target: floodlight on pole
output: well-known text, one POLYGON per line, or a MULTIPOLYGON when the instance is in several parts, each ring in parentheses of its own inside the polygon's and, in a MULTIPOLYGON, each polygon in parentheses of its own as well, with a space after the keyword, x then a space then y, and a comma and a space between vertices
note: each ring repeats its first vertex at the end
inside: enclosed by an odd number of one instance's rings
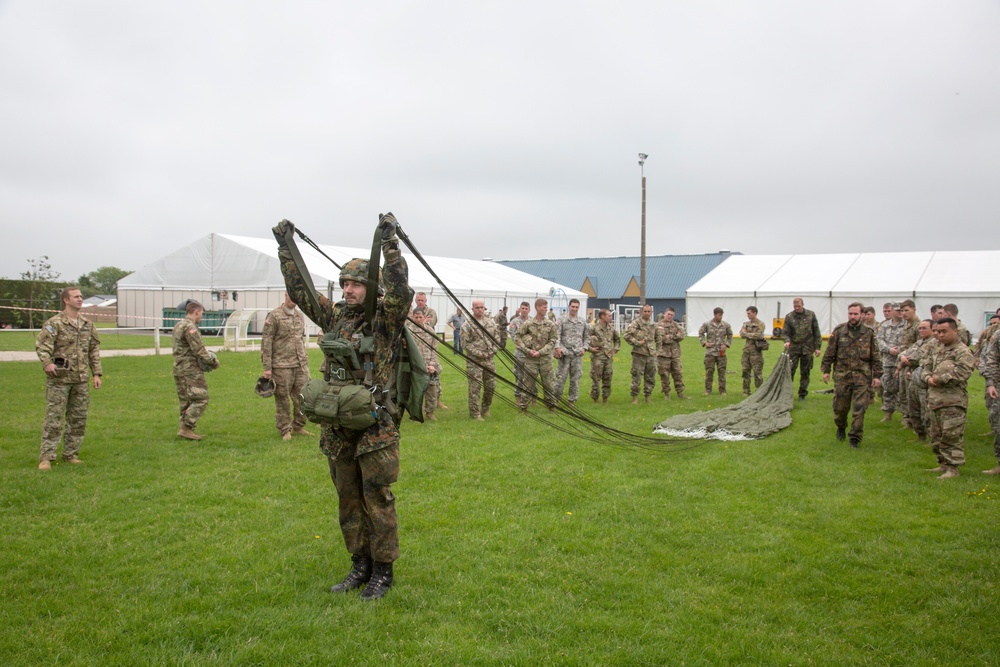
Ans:
POLYGON ((646 180, 644 174, 644 163, 649 156, 644 153, 639 153, 639 163, 641 174, 641 244, 640 267, 640 305, 645 305, 646 301, 646 180))

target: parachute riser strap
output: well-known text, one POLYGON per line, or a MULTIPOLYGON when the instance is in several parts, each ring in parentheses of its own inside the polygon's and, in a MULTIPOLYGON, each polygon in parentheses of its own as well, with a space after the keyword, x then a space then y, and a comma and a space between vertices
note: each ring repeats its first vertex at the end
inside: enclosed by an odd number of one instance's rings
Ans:
POLYGON ((368 267, 368 279, 365 303, 365 326, 367 335, 373 335, 374 329, 374 320, 376 312, 379 282, 379 262, 381 255, 381 230, 377 227, 373 240, 368 267))
MULTIPOLYGON (((304 281, 308 283, 309 289, 305 290, 312 312, 320 312, 319 298, 314 286, 312 284, 312 279, 311 274, 308 270, 295 241, 295 233, 290 230, 285 232, 285 239, 286 247, 296 267, 297 271, 304 281)), ((299 233, 305 240, 306 237, 296 229, 294 231, 299 233)), ((315 247, 311 240, 307 242, 315 247)))

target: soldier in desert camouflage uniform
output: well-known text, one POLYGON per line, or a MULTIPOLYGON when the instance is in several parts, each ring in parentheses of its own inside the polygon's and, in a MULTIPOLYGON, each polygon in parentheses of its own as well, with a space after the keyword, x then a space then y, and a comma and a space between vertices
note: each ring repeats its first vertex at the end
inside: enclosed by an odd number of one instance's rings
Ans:
POLYGON ((856 449, 863 439, 865 413, 871 400, 870 386, 878 388, 883 371, 875 331, 861 323, 861 304, 856 302, 848 306, 848 322, 838 325, 831 334, 821 364, 824 383, 828 383, 832 368, 835 386, 833 406, 837 439, 842 441, 846 438, 847 416, 851 412, 850 445, 856 449))
POLYGON ((548 304, 545 299, 540 298, 535 300, 535 316, 520 324, 515 339, 516 345, 524 360, 519 384, 520 394, 517 398, 517 405, 524 414, 532 397, 536 395, 536 383, 539 379, 543 388, 544 401, 550 412, 554 411, 557 400, 554 390, 554 382, 553 357, 558 335, 555 321, 547 317, 548 304))
POLYGON ((662 391, 666 400, 670 400, 670 383, 672 378, 677 397, 681 399, 689 398, 683 394, 685 386, 683 379, 680 344, 687 335, 683 324, 674 320, 675 310, 671 307, 667 307, 662 318, 657 324, 655 341, 657 370, 659 375, 662 391))
MULTIPOLYGON (((908 299, 900 302, 900 311, 904 325, 899 344, 900 355, 915 343, 918 338, 919 319, 916 314, 915 302, 908 299)), ((909 407, 909 380, 906 372, 906 368, 900 365, 899 356, 897 356, 897 368, 896 372, 898 384, 897 395, 897 406, 902 416, 902 428, 913 428, 909 407)))
POLYGON ((899 386, 896 370, 899 354, 902 350, 901 339, 905 325, 897 302, 891 302, 884 305, 884 312, 888 313, 887 319, 880 324, 877 333, 877 339, 881 356, 883 372, 881 387, 883 400, 882 407, 884 415, 882 421, 889 422, 897 408, 897 401, 899 386))
POLYGON ((975 359, 970 349, 959 341, 957 322, 951 318, 943 318, 934 325, 934 334, 938 342, 931 353, 924 369, 928 386, 928 406, 931 412, 930 423, 930 440, 939 465, 931 471, 942 473, 939 478, 944 479, 958 476, 958 468, 965 463, 964 448, 964 434, 968 401, 967 383, 975 369, 975 359))
POLYGON ((603 394, 603 403, 607 403, 612 391, 612 386, 614 355, 620 348, 620 336, 611 323, 611 312, 606 309, 600 309, 597 322, 591 330, 589 340, 591 355, 591 373, 592 384, 590 396, 596 404, 603 394))
POLYGON ((46 377, 46 415, 43 423, 38 469, 50 470, 51 464, 56 458, 60 440, 63 440, 63 460, 76 464, 81 463, 78 454, 85 434, 89 403, 89 383, 92 374, 94 389, 99 389, 102 382, 102 371, 100 359, 100 342, 94 325, 79 314, 84 300, 78 287, 65 287, 60 294, 65 309, 44 323, 36 339, 36 351, 46 377))
POLYGON ((743 324, 739 335, 745 341, 741 359, 743 386, 743 394, 748 397, 751 392, 751 373, 754 380, 756 389, 760 387, 763 382, 763 360, 762 345, 767 343, 765 336, 766 326, 764 322, 757 317, 758 309, 754 306, 749 306, 746 311, 749 320, 743 324))
POLYGON ((441 368, 437 352, 438 340, 433 331, 426 326, 425 308, 417 307, 413 311, 406 325, 410 330, 417 345, 428 371, 428 385, 424 395, 423 412, 425 421, 433 421, 437 420, 435 413, 440 392, 440 376, 441 368))
POLYGON ((305 317, 286 293, 283 304, 269 313, 264 324, 261 343, 261 352, 263 368, 263 377, 272 379, 275 385, 276 427, 284 440, 290 440, 292 435, 309 436, 313 434, 305 429, 306 419, 301 406, 301 393, 310 380, 307 354, 305 347, 305 317))
POLYGON ((925 440, 929 429, 930 412, 927 407, 927 386, 926 381, 923 377, 923 363, 930 353, 936 340, 933 336, 933 321, 929 319, 921 321, 918 325, 918 337, 916 341, 899 355, 899 368, 901 376, 907 375, 907 391, 908 413, 910 423, 919 440, 925 440))
POLYGON ((574 405, 579 396, 579 387, 582 376, 583 364, 583 355, 589 347, 590 328, 586 320, 578 315, 580 306, 579 300, 574 298, 569 301, 568 308, 568 313, 557 321, 557 343, 555 354, 557 359, 556 392, 557 397, 561 398, 568 376, 569 380, 568 402, 574 405))
POLYGON ((463 342, 463 352, 466 359, 466 374, 468 382, 468 402, 470 418, 481 421, 490 415, 490 409, 495 391, 496 381, 494 357, 498 349, 497 342, 497 334, 494 322, 485 315, 485 304, 483 299, 473 299, 472 304, 472 317, 463 324, 461 330, 461 338, 463 342))
POLYGON ((713 319, 703 323, 699 329, 699 341, 705 349, 704 365, 705 369, 705 395, 710 395, 712 391, 713 377, 717 369, 720 395, 726 394, 726 375, 727 363, 726 350, 732 346, 733 333, 730 325, 723 320, 723 309, 718 307, 713 310, 713 319))
POLYGON ((509 324, 507 316, 508 310, 508 306, 504 305, 496 314, 493 319, 499 339, 500 349, 504 349, 508 338, 508 324, 509 324))
POLYGON ((215 356, 204 347, 198 326, 204 313, 204 308, 199 302, 189 300, 185 307, 186 316, 175 324, 172 334, 173 374, 180 406, 180 428, 177 435, 188 440, 201 440, 204 436, 195 433, 194 431, 209 402, 208 386, 204 374, 206 369, 218 368, 219 362, 215 356))
MULTIPOLYGON (((327 457, 332 480, 338 491, 340 527, 354 566, 343 580, 331 588, 331 592, 345 592, 365 586, 362 599, 381 598, 393 584, 393 563, 399 556, 397 513, 391 486, 398 479, 401 408, 393 405, 389 397, 395 382, 395 361, 400 353, 404 337, 403 329, 414 293, 408 284, 408 267, 398 247, 396 218, 391 214, 379 215, 378 229, 384 261, 380 282, 386 293, 378 297, 371 332, 373 343, 371 377, 373 395, 378 395, 377 422, 362 430, 351 430, 325 423, 321 427, 320 448, 327 457)), ((343 265, 339 278, 345 299, 335 304, 316 292, 306 266, 298 266, 294 245, 294 226, 284 219, 273 230, 278 246, 278 257, 288 293, 310 319, 327 335, 333 334, 350 343, 357 353, 366 329, 365 301, 369 290, 379 290, 379 284, 369 284, 367 259, 355 258, 343 265)))
MULTIPOLYGON (((521 377, 525 359, 523 351, 517 347, 516 342, 517 333, 521 325, 528 321, 530 310, 530 305, 526 302, 521 302, 513 318, 511 318, 508 328, 509 334, 515 345, 514 354, 515 363, 513 369, 515 384, 515 401, 519 400, 522 384, 521 377)), ((532 397, 537 396, 533 392, 532 397)))
POLYGON ((639 318, 634 319, 625 330, 622 337, 632 346, 631 371, 632 382, 630 392, 633 400, 633 404, 637 404, 640 391, 643 393, 645 402, 649 402, 651 395, 655 388, 656 370, 655 360, 656 348, 656 325, 652 319, 652 307, 648 303, 642 307, 639 318))

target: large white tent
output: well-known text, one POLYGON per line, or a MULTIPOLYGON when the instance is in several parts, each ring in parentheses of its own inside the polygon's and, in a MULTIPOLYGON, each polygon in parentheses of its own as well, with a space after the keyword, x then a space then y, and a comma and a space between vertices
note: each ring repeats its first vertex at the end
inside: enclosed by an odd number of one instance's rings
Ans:
POLYGON ((792 298, 802 297, 807 308, 816 312, 822 332, 828 335, 837 324, 846 320, 847 306, 854 301, 875 306, 880 319, 882 303, 913 298, 920 317, 928 317, 931 304, 955 303, 959 308, 960 317, 974 335, 984 326, 985 318, 1000 306, 1000 280, 996 277, 1000 264, 1000 250, 878 253, 849 253, 806 255, 733 255, 687 290, 687 328, 689 335, 696 335, 701 324, 711 318, 714 307, 722 307, 735 332, 745 319, 745 307, 755 304, 761 318, 770 325, 772 318, 782 317, 792 309, 792 298))
MULTIPOLYGON (((251 325, 251 331, 261 331, 264 313, 278 306, 283 299, 284 285, 277 258, 277 247, 274 240, 212 233, 125 277, 118 284, 118 326, 162 327, 163 308, 172 309, 187 299, 202 301, 208 311, 246 309, 261 311, 251 325)), ((457 298, 470 308, 472 298, 484 298, 488 312, 495 312, 507 304, 513 312, 521 301, 533 302, 538 297, 578 298, 585 310, 587 295, 495 262, 437 257, 424 258, 457 298)), ((439 314, 438 331, 444 331, 446 319, 457 309, 426 269, 412 256, 404 252, 409 267, 409 282, 414 291, 427 292, 429 305, 439 314)), ((342 298, 338 282, 339 269, 308 245, 300 242, 299 247, 317 290, 335 300, 342 298)), ((322 251, 340 265, 355 257, 369 257, 370 249, 319 245, 322 251)))

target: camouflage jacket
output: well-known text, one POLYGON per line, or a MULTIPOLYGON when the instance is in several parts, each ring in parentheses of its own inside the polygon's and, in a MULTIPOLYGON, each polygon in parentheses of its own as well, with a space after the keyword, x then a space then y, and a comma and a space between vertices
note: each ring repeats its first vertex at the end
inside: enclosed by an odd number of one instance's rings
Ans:
POLYGON ((633 347, 632 354, 642 356, 651 356, 656 354, 656 324, 651 320, 645 320, 640 316, 631 322, 625 330, 622 337, 628 343, 633 347))
POLYGON ((905 365, 911 370, 921 366, 925 358, 933 348, 933 344, 937 341, 932 335, 927 338, 919 338, 898 356, 903 357, 907 357, 908 363, 905 365))
POLYGON ((1000 324, 993 324, 982 332, 981 332, 976 345, 975 352, 981 368, 985 362, 986 352, 992 339, 994 334, 1000 329, 1000 324))
POLYGON ((931 410, 945 407, 961 407, 967 410, 968 404, 967 383, 975 369, 975 357, 969 348, 960 341, 950 345, 936 345, 923 366, 923 374, 928 383, 928 406, 931 410), (933 380, 934 384, 929 383, 933 380))
POLYGON ((501 328, 505 331, 508 325, 507 315, 502 309, 494 315, 493 320, 497 326, 499 334, 501 328))
POLYGON ((899 348, 901 351, 906 349, 913 345, 919 337, 919 319, 909 322, 904 319, 904 327, 900 339, 899 348))
POLYGON ((957 327, 959 334, 958 340, 967 346, 971 347, 972 343, 971 333, 964 324, 960 321, 956 320, 957 327))
POLYGON ((308 358, 305 347, 305 318, 300 310, 294 309, 290 315, 282 305, 268 313, 263 329, 261 344, 261 354, 264 372, 276 368, 303 368, 308 366, 308 358))
POLYGON ((590 327, 586 320, 581 317, 571 317, 567 314, 557 321, 557 347, 573 356, 582 356, 589 347, 590 327))
MULTIPOLYGON (((408 285, 408 270, 406 262, 398 248, 398 241, 394 239, 382 243, 383 262, 381 283, 386 294, 378 299, 373 325, 374 349, 373 383, 379 388, 388 389, 395 382, 395 363, 401 348, 404 324, 407 320, 414 292, 408 285)), ((310 275, 302 276, 287 246, 279 245, 278 256, 287 291, 291 298, 324 333, 334 333, 353 342, 357 346, 363 334, 365 314, 364 304, 349 305, 344 301, 333 303, 325 296, 316 292, 310 275)), ((393 439, 388 438, 364 438, 356 453, 360 455, 388 446, 393 439)))
POLYGON ((989 343, 985 347, 984 355, 983 374, 986 380, 986 387, 996 387, 1000 386, 1000 329, 990 339, 989 343))
POLYGON ((704 347, 706 356, 722 356, 725 354, 722 346, 731 347, 733 335, 732 328, 727 322, 723 321, 716 323, 714 319, 703 323, 699 329, 699 340, 704 347))
POLYGON ((425 324, 424 326, 419 326, 414 322, 407 320, 406 326, 411 332, 427 368, 434 367, 440 374, 441 368, 438 357, 438 339, 434 332, 425 324))
POLYGON ((435 331, 438 320, 438 316, 435 310, 429 306, 424 307, 425 315, 425 321, 424 325, 432 331, 435 331))
POLYGON ((498 350, 496 325, 491 318, 484 316, 482 320, 474 320, 474 316, 467 319, 461 328, 461 336, 463 352, 465 356, 480 360, 484 360, 492 358, 498 350), (485 333, 477 326, 477 322, 485 329, 485 333))
POLYGON ((510 320, 508 327, 509 333, 512 338, 516 338, 517 333, 519 329, 522 325, 528 321, 528 319, 522 319, 519 315, 510 320))
POLYGON ((658 357, 673 358, 681 358, 680 344, 686 336, 686 332, 682 323, 675 320, 668 322, 664 320, 657 323, 655 337, 656 353, 658 357))
POLYGON ((781 336, 784 341, 796 345, 806 346, 810 350, 819 351, 822 347, 822 336, 817 317, 813 311, 805 309, 801 314, 793 310, 785 315, 781 336))
POLYGON ((758 318, 755 322, 748 321, 743 324, 741 330, 741 336, 745 341, 744 347, 750 347, 756 350, 756 341, 765 339, 766 333, 766 324, 758 318))
POLYGON ((890 349, 894 347, 900 350, 903 331, 906 323, 905 320, 900 320, 899 323, 895 323, 890 319, 881 323, 877 331, 877 338, 878 348, 883 358, 883 365, 890 367, 896 367, 898 356, 890 354, 890 349))
POLYGON ((516 341, 517 350, 530 357, 530 351, 538 351, 541 356, 552 356, 556 346, 558 336, 556 322, 547 318, 539 319, 532 317, 525 321, 517 330, 516 341))
POLYGON ((589 342, 590 349, 592 353, 592 357, 602 357, 606 359, 611 359, 615 353, 620 349, 620 337, 617 331, 613 325, 598 321, 590 331, 589 342))
POLYGON ((100 344, 96 329, 93 324, 80 315, 75 323, 63 311, 44 322, 36 340, 36 353, 43 367, 53 363, 55 358, 65 359, 68 364, 68 370, 57 369, 56 381, 66 384, 88 382, 91 373, 96 376, 102 375, 100 355, 100 344))
POLYGON ((861 385, 871 385, 873 379, 881 376, 883 372, 882 363, 875 332, 869 327, 862 324, 852 327, 847 323, 842 323, 835 328, 830 337, 821 364, 821 373, 828 374, 833 368, 833 376, 836 384, 861 385))
POLYGON ((179 377, 199 376, 202 372, 198 362, 199 358, 206 363, 212 361, 212 356, 203 344, 200 332, 197 324, 186 316, 174 326, 172 334, 173 375, 179 377))

